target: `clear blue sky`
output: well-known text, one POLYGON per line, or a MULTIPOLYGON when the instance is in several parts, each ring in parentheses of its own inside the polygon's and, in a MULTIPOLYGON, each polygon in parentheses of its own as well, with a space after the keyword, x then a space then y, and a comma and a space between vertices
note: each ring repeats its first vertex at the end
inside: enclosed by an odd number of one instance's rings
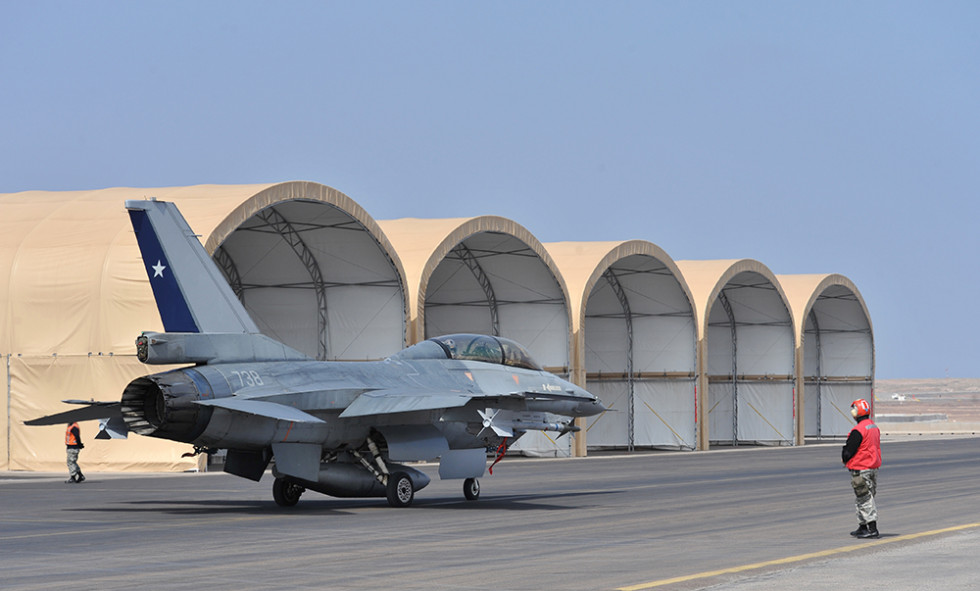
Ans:
POLYGON ((541 241, 643 239, 659 244, 675 259, 756 258, 778 273, 842 273, 855 281, 871 310, 876 339, 878 377, 979 377, 980 277, 976 256, 980 248, 980 2, 456 2, 61 2, 3 2, 0 16, 0 192, 311 180, 346 192, 375 218, 501 215, 527 226, 541 241))

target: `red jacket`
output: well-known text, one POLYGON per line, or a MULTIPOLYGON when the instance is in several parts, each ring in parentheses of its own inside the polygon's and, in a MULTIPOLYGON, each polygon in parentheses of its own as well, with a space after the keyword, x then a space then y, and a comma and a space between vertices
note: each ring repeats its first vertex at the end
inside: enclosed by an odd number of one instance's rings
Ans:
POLYGON ((882 462, 880 442, 880 429, 866 416, 852 430, 843 454, 846 467, 851 470, 868 470, 880 467, 882 462), (849 447, 853 449, 855 441, 858 444, 850 457, 848 457, 849 447))

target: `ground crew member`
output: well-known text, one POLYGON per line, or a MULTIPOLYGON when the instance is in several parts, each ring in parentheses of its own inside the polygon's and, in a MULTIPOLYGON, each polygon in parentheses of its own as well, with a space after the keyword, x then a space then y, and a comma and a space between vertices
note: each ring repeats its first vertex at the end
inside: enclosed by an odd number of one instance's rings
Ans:
POLYGON ((79 424, 76 422, 67 424, 66 437, 67 459, 67 464, 69 472, 69 478, 65 483, 79 483, 84 482, 85 478, 80 469, 77 462, 80 450, 85 447, 81 440, 79 424))
POLYGON ((858 399, 851 404, 851 414, 858 423, 852 430, 842 450, 842 460, 850 472, 854 492, 856 496, 856 507, 859 527, 850 534, 859 538, 880 538, 877 523, 878 518, 875 498, 877 483, 877 471, 881 464, 880 431, 870 418, 871 406, 865 399, 858 399))

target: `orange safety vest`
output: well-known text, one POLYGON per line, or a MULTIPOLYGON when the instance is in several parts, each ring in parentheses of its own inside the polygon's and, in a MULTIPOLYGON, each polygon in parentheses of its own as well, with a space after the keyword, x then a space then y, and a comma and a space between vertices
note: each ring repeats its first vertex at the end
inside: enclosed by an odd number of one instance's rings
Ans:
POLYGON ((853 430, 858 430, 862 436, 862 440, 857 452, 846 464, 847 468, 853 470, 864 470, 875 469, 881 466, 882 461, 880 443, 880 429, 868 418, 864 418, 853 430))
POLYGON ((73 431, 74 428, 78 428, 78 422, 68 425, 66 433, 66 446, 75 446, 79 444, 79 441, 77 441, 73 431))

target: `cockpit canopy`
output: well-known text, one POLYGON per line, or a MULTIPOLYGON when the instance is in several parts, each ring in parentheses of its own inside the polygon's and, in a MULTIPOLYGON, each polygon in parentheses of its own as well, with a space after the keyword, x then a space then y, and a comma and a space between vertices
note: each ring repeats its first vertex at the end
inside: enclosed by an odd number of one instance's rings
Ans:
POLYGON ((456 360, 476 361, 535 370, 542 369, 522 345, 506 338, 474 334, 452 334, 432 338, 410 347, 394 356, 406 359, 433 359, 446 358, 456 360))

